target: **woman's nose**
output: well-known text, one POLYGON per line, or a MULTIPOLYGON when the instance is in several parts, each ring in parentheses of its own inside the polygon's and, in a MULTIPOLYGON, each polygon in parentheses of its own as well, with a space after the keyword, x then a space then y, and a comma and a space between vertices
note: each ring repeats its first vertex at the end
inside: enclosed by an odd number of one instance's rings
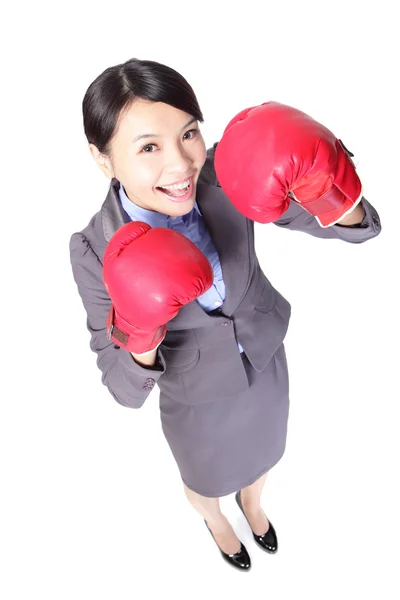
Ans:
POLYGON ((172 149, 167 152, 165 162, 166 165, 169 170, 174 173, 186 173, 192 161, 185 151, 181 149, 172 149))

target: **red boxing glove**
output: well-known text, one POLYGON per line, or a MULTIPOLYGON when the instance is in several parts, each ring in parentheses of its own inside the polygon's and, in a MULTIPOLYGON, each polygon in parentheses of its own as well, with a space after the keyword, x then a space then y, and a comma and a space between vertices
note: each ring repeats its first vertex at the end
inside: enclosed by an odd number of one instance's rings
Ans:
POLYGON ((105 252, 103 266, 103 280, 113 304, 109 312, 107 323, 108 337, 125 349, 136 354, 143 354, 155 349, 163 340, 167 331, 166 323, 177 315, 182 306, 194 300, 210 288, 213 282, 213 269, 207 258, 193 242, 178 232, 167 228, 151 228, 146 222, 132 221, 119 228, 108 243, 105 252))
POLYGON ((362 196, 362 187, 349 151, 328 129, 303 112, 277 102, 267 102, 260 105, 242 110, 229 122, 216 148, 214 164, 217 177, 222 188, 239 212, 255 222, 268 223, 279 219, 288 209, 291 198, 317 219, 322 228, 333 225, 356 207, 362 196))

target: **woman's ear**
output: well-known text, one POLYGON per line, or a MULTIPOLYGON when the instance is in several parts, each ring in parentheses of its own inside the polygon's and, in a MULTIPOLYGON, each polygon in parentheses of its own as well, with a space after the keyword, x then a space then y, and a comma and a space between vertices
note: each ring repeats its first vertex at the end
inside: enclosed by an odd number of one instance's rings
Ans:
POLYGON ((100 152, 94 144, 89 144, 89 149, 92 156, 98 166, 108 179, 112 179, 114 176, 114 174, 111 162, 109 158, 100 152))

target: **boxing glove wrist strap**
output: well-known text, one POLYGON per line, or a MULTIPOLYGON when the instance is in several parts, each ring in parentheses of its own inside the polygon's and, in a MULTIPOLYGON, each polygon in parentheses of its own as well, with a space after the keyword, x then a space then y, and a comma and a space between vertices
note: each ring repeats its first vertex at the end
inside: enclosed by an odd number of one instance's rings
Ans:
POLYGON ((127 322, 117 313, 113 305, 112 305, 109 311, 106 324, 107 328, 107 338, 115 342, 120 346, 129 351, 139 355, 143 355, 152 351, 160 345, 166 334, 167 329, 166 325, 159 327, 153 331, 143 331, 127 322))

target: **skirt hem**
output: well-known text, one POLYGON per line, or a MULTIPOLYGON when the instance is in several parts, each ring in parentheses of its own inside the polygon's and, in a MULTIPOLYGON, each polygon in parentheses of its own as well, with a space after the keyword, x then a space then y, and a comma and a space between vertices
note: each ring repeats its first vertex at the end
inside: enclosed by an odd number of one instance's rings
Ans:
POLYGON ((243 483, 235 485, 225 489, 225 491, 214 493, 200 491, 192 486, 188 485, 182 476, 181 477, 182 481, 188 488, 197 493, 205 497, 217 497, 215 498, 226 496, 236 492, 243 488, 251 485, 257 481, 261 477, 272 468, 280 461, 284 454, 285 447, 279 458, 267 467, 264 467, 256 476, 252 476, 250 479, 243 483))

